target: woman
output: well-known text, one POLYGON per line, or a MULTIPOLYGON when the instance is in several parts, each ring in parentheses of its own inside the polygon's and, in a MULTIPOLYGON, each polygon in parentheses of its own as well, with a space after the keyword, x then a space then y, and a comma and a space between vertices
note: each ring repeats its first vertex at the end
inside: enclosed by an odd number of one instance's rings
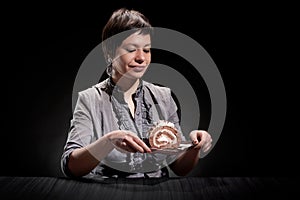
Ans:
POLYGON ((90 88, 80 92, 73 116, 68 137, 61 160, 62 171, 66 176, 75 177, 87 176, 116 177, 163 177, 169 175, 166 165, 162 164, 165 159, 169 165, 169 168, 177 175, 183 176, 189 173, 198 162, 200 150, 207 151, 211 146, 211 135, 203 130, 194 130, 188 135, 195 146, 179 156, 155 155, 142 139, 147 133, 154 123, 160 120, 165 120, 173 123, 181 133, 177 112, 177 108, 169 88, 156 86, 141 79, 146 71, 151 61, 151 42, 152 28, 147 18, 138 11, 122 8, 114 12, 103 29, 102 40, 104 54, 108 64, 107 70, 108 78, 90 88))

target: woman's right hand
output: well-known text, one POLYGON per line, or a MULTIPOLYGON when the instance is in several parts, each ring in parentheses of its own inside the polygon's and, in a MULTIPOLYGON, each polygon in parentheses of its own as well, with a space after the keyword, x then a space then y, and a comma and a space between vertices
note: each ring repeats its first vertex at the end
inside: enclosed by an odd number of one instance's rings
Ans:
POLYGON ((112 144, 116 147, 122 150, 129 152, 134 152, 132 153, 139 152, 143 153, 147 152, 151 152, 151 150, 137 135, 130 131, 124 130, 115 130, 117 131, 113 131, 105 135, 112 144))

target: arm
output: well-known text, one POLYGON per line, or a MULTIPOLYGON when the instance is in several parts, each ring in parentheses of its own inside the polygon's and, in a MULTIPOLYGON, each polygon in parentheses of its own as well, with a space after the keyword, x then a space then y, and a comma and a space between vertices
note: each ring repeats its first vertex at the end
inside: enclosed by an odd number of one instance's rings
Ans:
POLYGON ((211 144, 212 140, 210 135, 208 132, 200 130, 195 130, 190 133, 190 138, 193 143, 194 146, 185 152, 176 160, 170 165, 170 167, 175 174, 180 176, 184 176, 188 174, 197 164, 199 160, 200 152, 201 149, 204 152, 208 151, 211 147, 211 144))
POLYGON ((94 169, 105 156, 114 148, 106 136, 103 136, 103 137, 85 147, 80 148, 76 149, 70 154, 69 159, 67 165, 68 169, 72 175, 77 176, 83 176, 87 174, 94 169))
POLYGON ((96 141, 92 141, 95 129, 94 128, 94 121, 92 115, 92 107, 89 94, 85 93, 79 93, 78 99, 71 122, 70 130, 68 134, 68 138, 64 150, 61 160, 61 164, 62 172, 67 176, 82 176, 87 174, 97 166, 101 160, 103 160, 114 148, 118 148, 121 151, 137 152, 137 151, 141 152, 150 151, 150 150, 143 141, 138 138, 135 134, 128 131, 118 130, 103 134, 96 141))
POLYGON ((147 152, 151 152, 148 146, 139 138, 132 132, 120 130, 116 130, 109 133, 100 138, 94 142, 82 148, 75 149, 70 155, 68 163, 68 168, 72 175, 77 176, 82 176, 87 174, 96 167, 103 158, 116 147, 122 151, 133 152, 140 152, 142 153, 147 152))
MULTIPOLYGON (((212 140, 210 135, 208 132, 201 130, 195 130, 190 132, 189 136, 194 146, 186 151, 181 155, 169 166, 170 168, 176 175, 183 176, 187 175, 197 164, 199 162, 200 152, 201 149, 204 152, 208 151, 211 147, 211 144, 212 140)), ((171 94, 171 91, 169 91, 170 94, 168 95, 170 99, 167 107, 168 115, 168 121, 174 123, 177 128, 180 132, 182 132, 180 127, 178 115, 177 110, 178 112, 179 101, 177 106, 171 94)), ((182 134, 182 136, 185 141, 185 138, 182 134)))

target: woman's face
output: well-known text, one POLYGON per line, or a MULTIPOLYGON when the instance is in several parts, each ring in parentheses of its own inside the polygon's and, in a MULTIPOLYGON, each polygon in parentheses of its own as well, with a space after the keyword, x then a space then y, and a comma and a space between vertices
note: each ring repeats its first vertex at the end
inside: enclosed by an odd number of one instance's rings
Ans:
POLYGON ((116 52, 116 56, 113 62, 113 78, 119 80, 123 76, 130 79, 137 79, 142 77, 147 69, 151 61, 151 54, 150 50, 151 46, 151 39, 149 34, 144 35, 137 32, 131 35, 124 40, 121 45, 117 48, 116 52))

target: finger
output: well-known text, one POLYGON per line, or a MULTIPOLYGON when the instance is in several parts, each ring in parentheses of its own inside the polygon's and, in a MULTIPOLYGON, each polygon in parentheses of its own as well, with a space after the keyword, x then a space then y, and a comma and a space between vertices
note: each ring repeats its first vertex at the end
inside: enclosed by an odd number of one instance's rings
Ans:
POLYGON ((144 152, 143 146, 142 148, 138 143, 137 144, 133 138, 135 138, 135 136, 125 136, 123 140, 124 142, 133 149, 141 153, 145 153, 144 152))
POLYGON ((199 141, 198 140, 198 136, 196 135, 198 135, 197 131, 192 131, 190 134, 190 138, 193 144, 196 145, 197 145, 199 141))
POLYGON ((147 146, 145 142, 143 142, 140 138, 136 137, 133 138, 133 139, 138 145, 142 147, 144 151, 149 152, 151 152, 151 149, 147 146))
POLYGON ((208 150, 211 148, 212 144, 212 139, 210 137, 206 137, 200 142, 199 143, 200 148, 204 151, 203 152, 209 151, 208 150))
POLYGON ((195 144, 194 149, 199 149, 197 150, 201 149, 205 152, 209 150, 211 147, 211 143, 200 141, 202 142, 199 142, 196 146, 195 144))
POLYGON ((129 145, 125 142, 124 143, 124 147, 126 151, 135 153, 136 152, 138 151, 134 149, 129 145))
POLYGON ((210 144, 209 140, 210 142, 210 139, 208 139, 205 137, 204 137, 200 139, 202 140, 199 142, 199 146, 202 148, 204 148, 209 144, 210 144))
POLYGON ((210 142, 208 142, 202 138, 203 139, 199 142, 198 143, 198 144, 194 146, 194 149, 202 149, 207 148, 208 145, 210 145, 210 142))
POLYGON ((133 149, 129 146, 128 146, 126 142, 118 140, 119 141, 115 141, 117 142, 115 143, 117 147, 120 151, 124 153, 128 152, 132 152, 134 153, 137 151, 133 149))
POLYGON ((212 145, 210 143, 206 145, 203 147, 203 152, 207 152, 211 147, 212 145))
POLYGON ((197 143, 199 144, 196 144, 193 148, 198 150, 202 148, 202 144, 201 143, 197 143))
POLYGON ((207 142, 203 144, 203 148, 202 146, 203 152, 209 151, 208 150, 211 148, 212 144, 212 140, 210 137, 207 142))

